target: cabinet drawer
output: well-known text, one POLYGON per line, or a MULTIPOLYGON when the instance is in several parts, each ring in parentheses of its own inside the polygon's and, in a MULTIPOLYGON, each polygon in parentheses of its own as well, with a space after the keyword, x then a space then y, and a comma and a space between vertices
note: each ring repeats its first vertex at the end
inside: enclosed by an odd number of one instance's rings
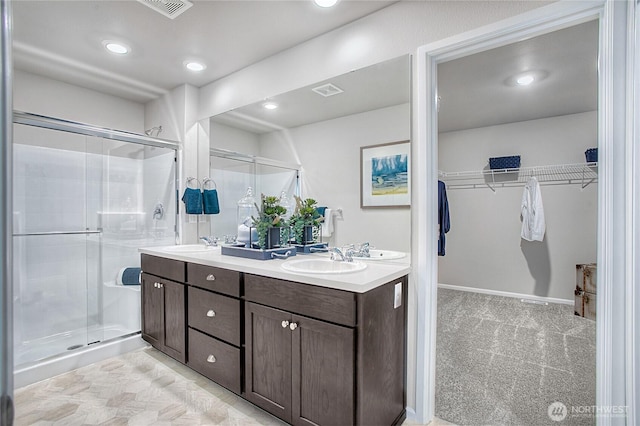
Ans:
POLYGON ((234 392, 239 394, 241 390, 240 349, 219 341, 195 330, 189 328, 189 342, 188 361, 187 365, 196 371, 210 379, 234 392))
POLYGON ((141 268, 143 272, 151 274, 179 282, 185 282, 185 264, 184 262, 166 258, 153 256, 145 254, 141 254, 141 268))
POLYGON ((352 327, 356 325, 356 304, 355 295, 350 292, 259 276, 249 274, 245 274, 245 300, 251 301, 282 309, 287 311, 352 327))
POLYGON ((188 287, 188 325, 201 331, 240 347, 240 300, 192 287, 188 287))
POLYGON ((237 297, 240 296, 240 272, 202 265, 189 263, 187 265, 187 282, 192 285, 206 289, 237 297))

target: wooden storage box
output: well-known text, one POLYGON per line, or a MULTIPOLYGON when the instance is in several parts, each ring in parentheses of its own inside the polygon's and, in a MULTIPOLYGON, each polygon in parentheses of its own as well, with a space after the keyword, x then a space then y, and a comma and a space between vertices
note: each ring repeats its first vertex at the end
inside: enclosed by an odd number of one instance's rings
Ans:
POLYGON ((574 310, 576 315, 595 320, 596 316, 597 269, 596 264, 592 263, 590 264, 580 264, 576 265, 576 276, 575 303, 574 310))

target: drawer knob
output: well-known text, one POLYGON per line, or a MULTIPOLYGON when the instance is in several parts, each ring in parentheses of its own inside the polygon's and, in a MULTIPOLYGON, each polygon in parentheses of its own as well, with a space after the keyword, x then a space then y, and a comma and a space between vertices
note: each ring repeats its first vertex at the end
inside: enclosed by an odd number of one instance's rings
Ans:
POLYGON ((216 361, 216 359, 214 355, 209 355, 207 358, 207 362, 210 363, 215 363, 216 361))
POLYGON ((288 325, 289 327, 289 321, 284 320, 281 324, 283 328, 287 328, 288 325))
POLYGON ((211 309, 211 310, 208 311, 206 315, 208 317, 215 317, 215 311, 211 309))
POLYGON ((296 329, 298 327, 297 323, 293 322, 289 325, 289 327, 292 331, 296 329))
POLYGON ((215 276, 213 274, 209 274, 206 278, 207 281, 215 281, 215 276))

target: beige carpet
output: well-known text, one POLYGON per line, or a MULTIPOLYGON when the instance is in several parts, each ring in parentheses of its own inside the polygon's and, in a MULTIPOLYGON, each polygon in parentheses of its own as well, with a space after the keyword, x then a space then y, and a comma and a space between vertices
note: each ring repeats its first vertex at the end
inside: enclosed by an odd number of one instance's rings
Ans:
MULTIPOLYGON (((596 351, 595 322, 575 316, 572 306, 553 304, 547 306, 524 303, 517 299, 444 289, 438 289, 438 315, 436 377, 436 416, 459 425, 594 425, 597 419, 589 411, 595 404, 595 357, 596 351), (549 405, 555 402, 563 403, 566 408, 565 417, 559 423, 548 415, 549 405)), ((562 416, 562 409, 555 414, 562 416)))

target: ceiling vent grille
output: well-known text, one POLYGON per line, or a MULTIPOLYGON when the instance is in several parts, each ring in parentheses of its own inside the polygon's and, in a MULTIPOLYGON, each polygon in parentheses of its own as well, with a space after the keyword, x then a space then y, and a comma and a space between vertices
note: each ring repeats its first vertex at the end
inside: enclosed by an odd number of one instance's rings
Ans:
POLYGON ((192 6, 194 4, 187 0, 137 0, 141 3, 169 18, 174 19, 192 6))
POLYGON ((336 86, 330 83, 323 85, 313 88, 312 90, 317 93, 321 95, 321 96, 328 97, 339 94, 344 92, 343 90, 336 86))

